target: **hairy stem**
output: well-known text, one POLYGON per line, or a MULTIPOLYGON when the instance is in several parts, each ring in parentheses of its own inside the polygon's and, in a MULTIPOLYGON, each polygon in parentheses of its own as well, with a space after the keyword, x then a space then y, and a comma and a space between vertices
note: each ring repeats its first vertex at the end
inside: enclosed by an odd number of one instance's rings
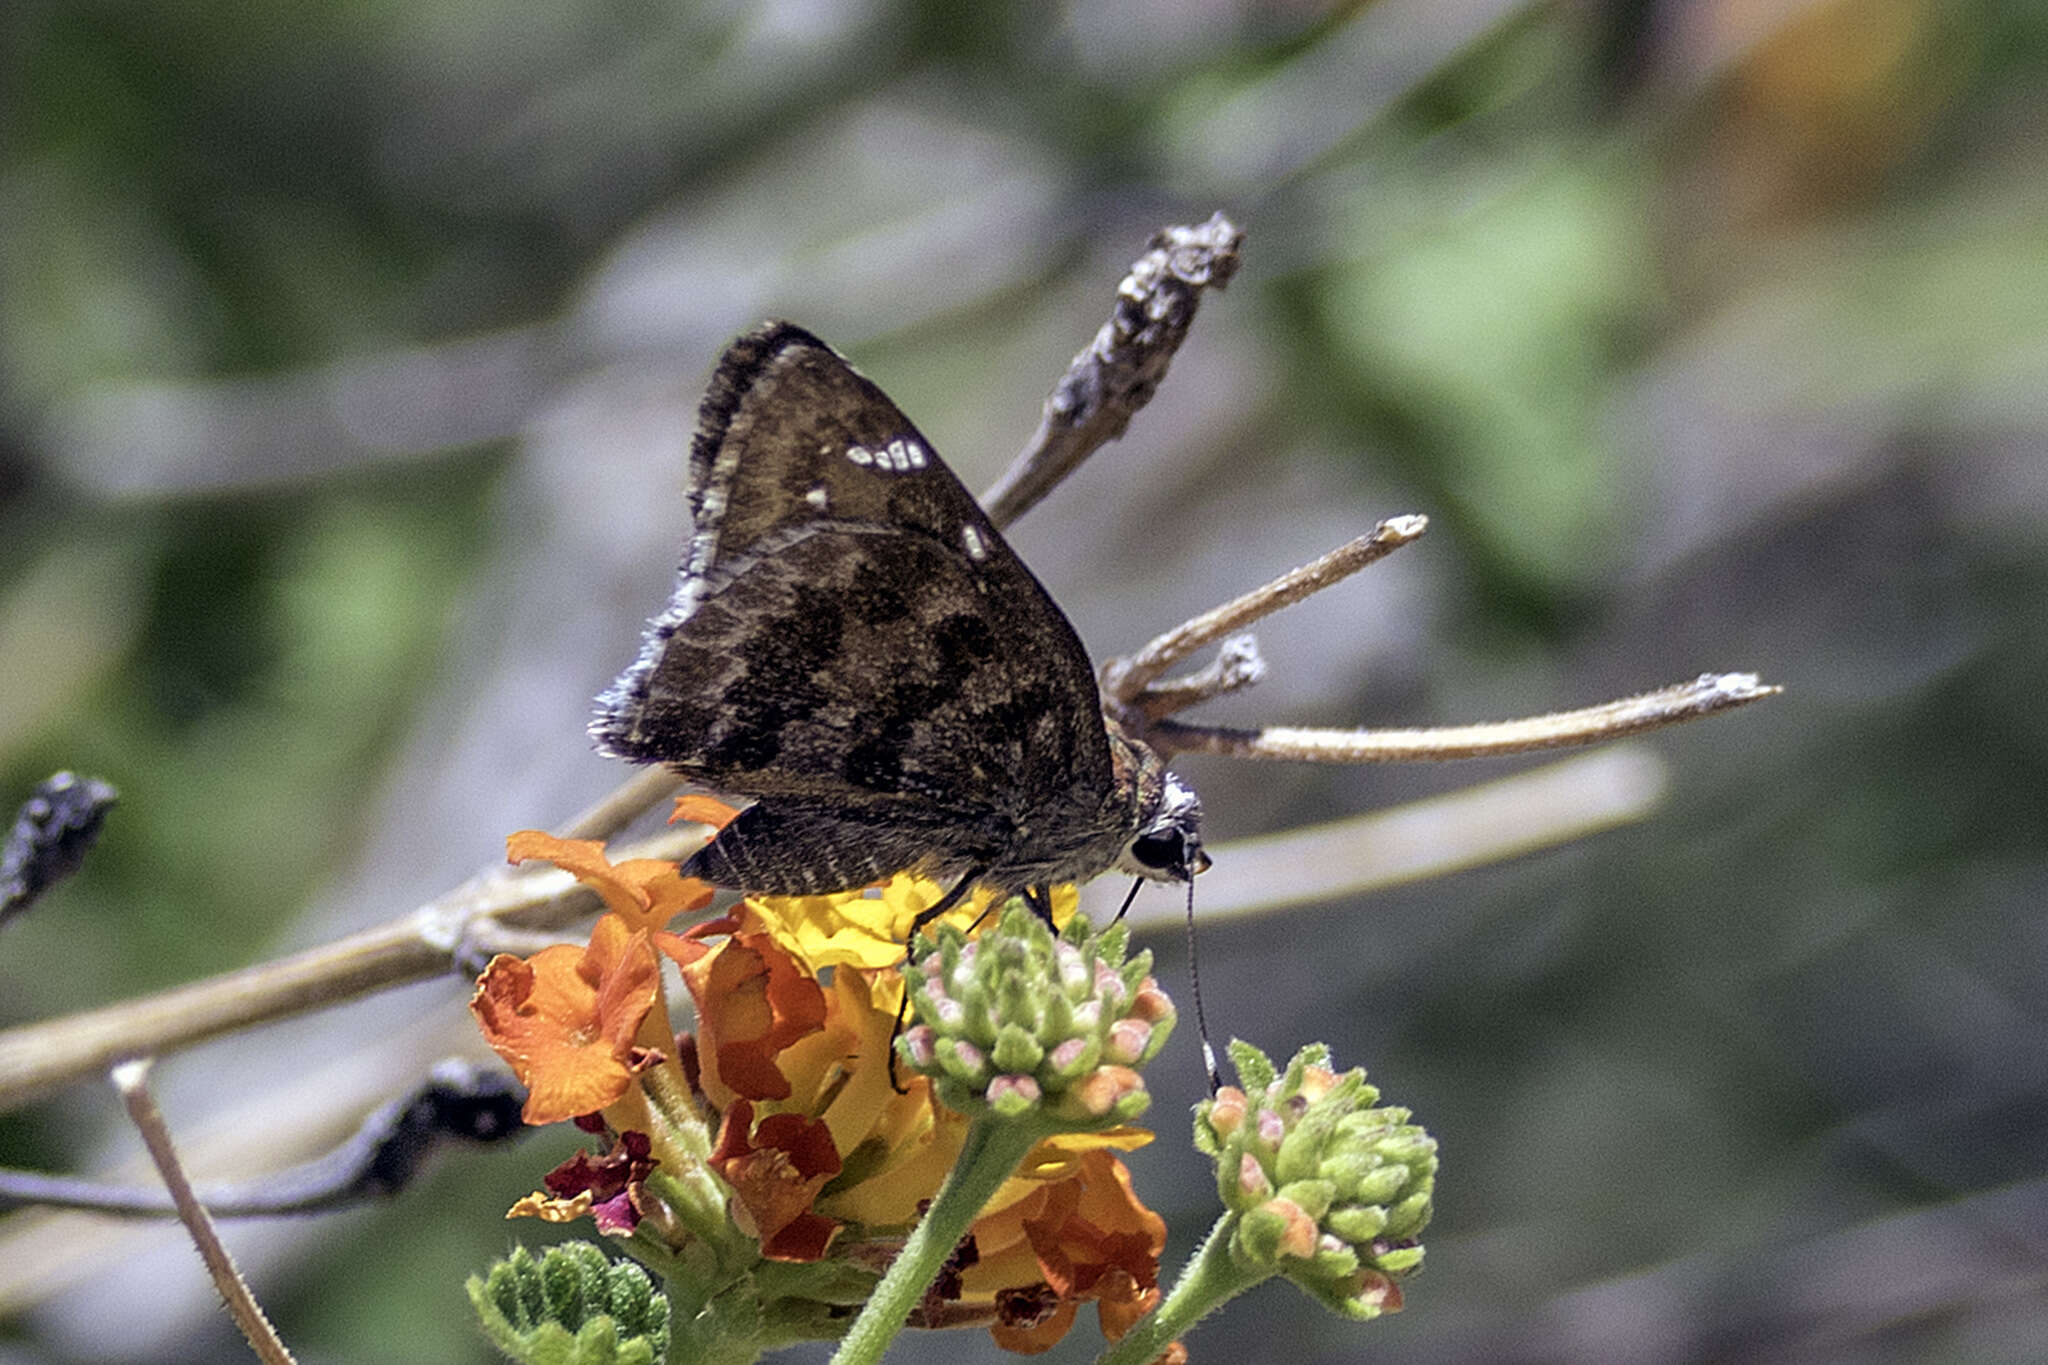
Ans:
POLYGON ((928 1211, 876 1288, 832 1359, 833 1365, 875 1365, 900 1331, 976 1217, 1043 1134, 1033 1124, 983 1117, 970 1126, 961 1155, 928 1211))
POLYGON ((293 1365, 294 1358, 278 1336, 218 1236, 210 1216, 195 1194, 147 1084, 149 1059, 125 1061, 112 1068, 113 1081, 160 1174, 216 1288, 255 1354, 269 1365, 293 1365))
POLYGON ((1228 1212, 1222 1216, 1185 1267, 1159 1306, 1133 1326, 1120 1341, 1098 1359, 1097 1365, 1148 1365, 1204 1317, 1231 1299, 1269 1278, 1270 1272, 1241 1269, 1229 1255, 1228 1244, 1238 1216, 1228 1212))

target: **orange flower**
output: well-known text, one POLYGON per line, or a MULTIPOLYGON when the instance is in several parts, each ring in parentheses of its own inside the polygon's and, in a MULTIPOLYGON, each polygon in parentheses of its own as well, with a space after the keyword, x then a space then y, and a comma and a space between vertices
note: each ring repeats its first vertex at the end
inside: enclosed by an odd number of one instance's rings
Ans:
POLYGON ((697 1083, 705 1101, 721 1113, 720 1152, 745 1161, 719 1168, 735 1188, 769 1258, 814 1259, 826 1253, 831 1231, 846 1223, 892 1230, 909 1226, 950 1170, 964 1137, 966 1120, 934 1105, 927 1081, 913 1076, 902 1094, 889 1083, 888 1056, 896 1015, 875 1005, 875 974, 842 965, 820 982, 814 965, 790 954, 778 938, 763 930, 762 902, 750 899, 725 919, 697 927, 691 935, 727 935, 683 972, 697 1009, 697 1083), (769 1181, 760 1163, 763 1150, 790 1160, 769 1181), (831 1152, 829 1175, 812 1178, 826 1167, 822 1151, 831 1152), (786 1202, 801 1194, 800 1211, 786 1202))
POLYGON ((683 968, 683 978, 698 1008, 697 1049, 702 1072, 701 1085, 710 1101, 722 1110, 740 1097, 758 1100, 786 1100, 792 1095, 792 1084, 777 1067, 777 1054, 822 1027, 827 1013, 824 993, 814 978, 763 934, 743 930, 744 917, 736 915, 698 926, 690 937, 723 932, 727 937, 683 968))
MULTIPOLYGON (((651 859, 610 864, 599 845, 527 832, 507 843, 513 857, 546 857, 598 890, 611 910, 596 923, 588 946, 548 948, 527 961, 501 956, 485 972, 472 1006, 487 1038, 530 1086, 526 1121, 541 1123, 600 1112, 627 1141, 651 1127, 641 1073, 656 1065, 674 1066, 715 1113, 716 1145, 706 1163, 731 1190, 731 1217, 770 1260, 821 1260, 845 1234, 888 1242, 914 1223, 958 1158, 969 1123, 934 1100, 928 1080, 908 1074, 903 1093, 892 1086, 888 1063, 900 999, 903 940, 912 918, 941 893, 929 882, 900 875, 875 892, 800 898, 754 897, 682 936, 660 930, 671 916, 707 904, 710 889, 651 859), (661 993, 658 953, 677 961, 696 1008, 695 1036, 677 1053, 661 993)), ((971 1230, 979 1260, 946 1280, 944 1293, 1014 1352, 1043 1351, 1064 1334, 1081 1302, 1096 1301, 1106 1334, 1118 1337, 1157 1300, 1156 1276, 1165 1225, 1133 1195, 1126 1169, 1109 1151, 1151 1141, 1141 1129, 1117 1129, 1043 1142, 999 1193, 971 1230)), ((533 1210, 554 1218, 610 1200, 621 1228, 635 1215, 633 1165, 622 1180, 569 1182, 533 1210)), ((729 810, 678 802, 678 818, 714 820, 729 810)), ((953 913, 963 927, 987 908, 977 899, 953 913)), ((1073 913, 1069 887, 1055 900, 1056 919, 1073 913)))
POLYGON ((599 892, 611 911, 597 920, 587 945, 554 945, 525 960, 501 954, 486 967, 470 1005, 487 1040, 529 1088, 523 1119, 537 1125, 594 1113, 628 1097, 638 1072, 673 1058, 673 1039, 661 995, 656 949, 686 965, 707 951, 702 945, 659 930, 673 916, 709 904, 711 887, 679 875, 673 863, 642 858, 612 865, 596 841, 560 839, 538 831, 523 831, 507 838, 509 860, 550 860, 599 892))
POLYGON ((502 954, 489 962, 470 1004, 486 1039, 530 1089, 522 1116, 528 1124, 543 1124, 594 1112, 622 1097, 648 1059, 636 1049, 637 1039, 659 996, 659 974, 648 932, 632 930, 622 918, 610 914, 598 920, 588 946, 562 945, 545 948, 528 961, 502 954))
POLYGON ((507 837, 507 860, 514 863, 531 859, 550 861, 599 893, 609 911, 624 918, 634 929, 659 930, 679 914, 704 908, 713 898, 714 888, 699 879, 682 877, 675 863, 658 859, 633 859, 615 864, 607 859, 602 841, 562 839, 541 831, 526 830, 507 837))
MULTIPOLYGON (((968 1121, 934 1102, 924 1078, 906 1075, 908 1094, 896 1094, 886 1072, 903 947, 886 936, 927 901, 912 879, 897 879, 881 895, 747 899, 730 918, 692 932, 729 934, 713 954, 734 959, 731 978, 708 956, 686 971, 706 1038, 745 1037, 787 1086, 781 1095, 742 1094, 728 1065, 730 1042, 701 1049, 722 1059, 717 1078, 707 1059, 702 1084, 707 1099, 726 1108, 719 1149, 741 1159, 721 1167, 771 1259, 815 1259, 828 1253, 836 1229, 885 1233, 910 1225, 957 1159, 968 1121), (825 1161, 819 1139, 828 1137, 837 1168, 825 1161), (751 989, 719 989, 719 983, 738 978, 751 989)), ((1137 1200, 1126 1169, 1109 1149, 1143 1146, 1151 1134, 1124 1128, 1052 1139, 1036 1148, 971 1229, 980 1261, 958 1276, 957 1300, 987 1322, 1000 1346, 1026 1354, 1046 1349, 1066 1333, 1081 1302, 1096 1302, 1106 1336, 1119 1337, 1158 1301, 1157 1274, 1165 1223, 1137 1200)))
MULTIPOLYGON (((1096 1301, 1104 1336, 1117 1340, 1158 1301, 1157 1270, 1165 1239, 1165 1222, 1138 1200, 1123 1162, 1101 1147, 1074 1150, 1079 1139, 1061 1139, 1073 1155, 1039 1169, 1065 1172, 1052 1179, 1033 1181, 1033 1159, 973 1225, 979 1261, 962 1275, 962 1301, 994 1301, 999 1315, 991 1334, 1002 1348, 1025 1355, 1043 1351, 1065 1336, 1079 1302, 1096 1301), (1042 1284, 1051 1293, 1019 1296, 1017 1290, 1042 1284), (1014 1187, 1034 1185, 1022 1197, 1006 1203, 1014 1187)), ((1119 1145, 1150 1138, 1126 1132, 1119 1145)), ((1035 1158, 1056 1144, 1043 1144, 1035 1158)))

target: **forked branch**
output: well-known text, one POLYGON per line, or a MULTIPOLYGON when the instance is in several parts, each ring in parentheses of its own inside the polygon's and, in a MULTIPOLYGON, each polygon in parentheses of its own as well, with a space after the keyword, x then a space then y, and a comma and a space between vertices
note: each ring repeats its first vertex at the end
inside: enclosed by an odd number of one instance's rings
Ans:
POLYGON ((1101 671, 1105 706, 1164 755, 1195 752, 1242 758, 1337 763, 1444 760, 1504 755, 1593 744, 1725 711, 1781 692, 1750 673, 1704 674, 1692 681, 1585 708, 1507 721, 1455 726, 1372 730, 1277 727, 1245 729, 1184 724, 1168 718, 1189 705, 1258 681, 1265 672, 1252 637, 1232 632, 1328 587, 1418 538, 1428 526, 1424 516, 1412 515, 1385 519, 1371 532, 1155 638, 1134 655, 1109 661, 1101 671), (1206 645, 1228 636, 1216 661, 1200 672, 1164 682, 1156 681, 1168 668, 1206 645))
POLYGON ((1210 610, 1156 638, 1133 655, 1109 661, 1103 668, 1103 690, 1112 705, 1138 706, 1141 711, 1167 713, 1145 702, 1143 694, 1167 669, 1207 645, 1243 630, 1247 625, 1337 583, 1421 536, 1427 527, 1427 517, 1406 514, 1382 521, 1375 529, 1254 590, 1210 610))

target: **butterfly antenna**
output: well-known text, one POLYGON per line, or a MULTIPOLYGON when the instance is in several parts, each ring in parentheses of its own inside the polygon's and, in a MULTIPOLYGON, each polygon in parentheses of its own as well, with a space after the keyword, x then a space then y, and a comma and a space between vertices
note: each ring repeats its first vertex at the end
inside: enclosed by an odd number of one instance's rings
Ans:
MULTIPOLYGON (((985 867, 969 870, 937 901, 914 917, 906 943, 905 966, 915 964, 915 946, 918 935, 925 926, 955 906, 985 872, 985 867)), ((899 1095, 908 1093, 898 1078, 895 1042, 902 1035, 910 1001, 909 985, 906 981, 890 1037, 887 1063, 888 1077, 892 1090, 899 1095)))
POLYGON ((1191 993, 1211 1097, 1218 1092, 1222 1084, 1218 1063, 1210 1038, 1202 1005, 1197 961, 1196 930, 1194 912, 1194 885, 1192 879, 1187 882, 1186 925, 1191 993))
POLYGON ((1135 900, 1137 894, 1145 883, 1145 879, 1141 877, 1134 879, 1130 890, 1121 905, 1112 922, 1117 924, 1125 917, 1135 900))

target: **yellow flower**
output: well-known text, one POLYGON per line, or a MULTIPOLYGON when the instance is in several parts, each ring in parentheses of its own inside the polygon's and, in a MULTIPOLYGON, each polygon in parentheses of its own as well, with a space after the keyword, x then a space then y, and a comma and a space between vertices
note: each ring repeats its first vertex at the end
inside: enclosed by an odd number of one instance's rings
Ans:
MULTIPOLYGON (((844 965, 874 973, 869 983, 892 1016, 901 997, 901 979, 895 970, 905 959, 907 941, 917 916, 940 899, 946 889, 927 879, 903 873, 868 891, 804 897, 750 897, 747 903, 761 928, 792 956, 816 971, 844 965)), ((990 912, 992 895, 979 887, 939 920, 964 930, 990 912)), ((1078 907, 1078 889, 1072 885, 1054 888, 1052 910, 1055 926, 1063 926, 1078 907)))

